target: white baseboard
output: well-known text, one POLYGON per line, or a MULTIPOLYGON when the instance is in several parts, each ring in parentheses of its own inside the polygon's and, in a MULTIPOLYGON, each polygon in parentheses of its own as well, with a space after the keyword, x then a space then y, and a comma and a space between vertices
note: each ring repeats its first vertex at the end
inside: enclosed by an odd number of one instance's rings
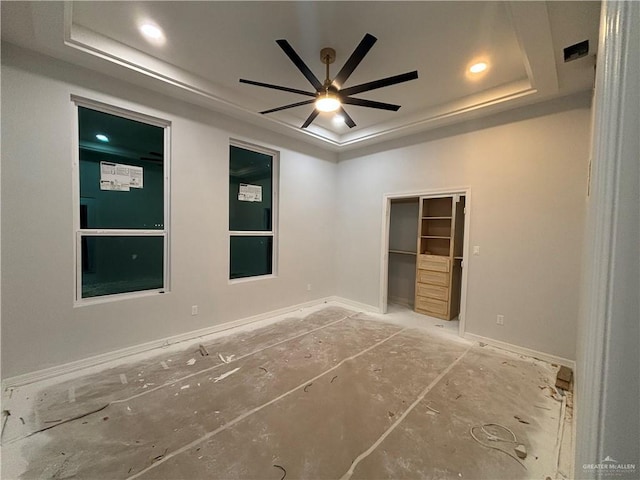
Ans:
POLYGON ((491 346, 499 348, 515 353, 524 355, 542 360, 551 363, 566 366, 570 368, 575 372, 575 361, 524 347, 511 344, 497 340, 465 332, 464 338, 475 341, 481 342, 491 346))
POLYGON ((4 391, 8 388, 21 386, 40 381, 72 373, 80 370, 98 366, 105 363, 121 359, 162 347, 192 340, 209 335, 240 327, 305 308, 314 307, 332 301, 355 307, 354 302, 349 303, 349 301, 335 297, 327 297, 311 301, 232 321, 152 341, 75 361, 11 377, 2 380, 2 390, 4 391))
MULTIPOLYGON (((364 312, 381 313, 380 308, 338 296, 331 296, 311 301, 294 305, 252 316, 160 339, 67 363, 7 378, 2 381, 2 390, 73 373, 83 369, 99 366, 103 364, 164 347, 188 341, 266 320, 298 310, 319 306, 323 304, 330 303, 364 312)), ((567 366, 575 370, 575 361, 556 356, 469 333, 465 333, 464 337, 473 340, 506 350, 540 359, 548 362, 567 366)))
POLYGON ((341 304, 346 307, 351 308, 362 311, 376 313, 381 313, 381 308, 370 305, 362 303, 345 298, 337 296, 333 296, 328 298, 328 302, 329 301, 341 304))

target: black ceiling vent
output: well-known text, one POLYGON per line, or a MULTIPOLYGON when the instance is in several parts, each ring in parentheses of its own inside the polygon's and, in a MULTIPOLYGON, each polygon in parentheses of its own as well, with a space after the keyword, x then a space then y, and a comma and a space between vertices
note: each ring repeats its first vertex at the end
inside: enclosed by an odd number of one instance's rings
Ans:
POLYGON ((583 41, 575 44, 568 47, 564 48, 564 63, 571 61, 587 56, 589 49, 589 43, 588 39, 583 41))

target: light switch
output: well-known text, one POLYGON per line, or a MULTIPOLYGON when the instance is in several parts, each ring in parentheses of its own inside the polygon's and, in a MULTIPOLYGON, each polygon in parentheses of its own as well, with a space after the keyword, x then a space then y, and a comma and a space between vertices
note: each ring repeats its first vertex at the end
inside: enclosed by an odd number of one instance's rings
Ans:
POLYGON ((479 255, 480 253, 480 247, 478 246, 474 246, 473 249, 473 255, 479 255))

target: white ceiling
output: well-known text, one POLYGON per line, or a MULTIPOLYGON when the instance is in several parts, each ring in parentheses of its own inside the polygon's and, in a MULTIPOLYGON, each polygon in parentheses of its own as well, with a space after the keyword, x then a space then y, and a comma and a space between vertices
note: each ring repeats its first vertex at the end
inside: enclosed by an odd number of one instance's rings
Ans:
POLYGON ((598 39, 600 2, 367 2, 95 2, 2 2, 2 36, 3 40, 131 81, 294 137, 337 150, 353 148, 495 112, 590 89, 594 78, 594 57, 598 39), (348 105, 344 107, 358 126, 335 125, 330 114, 321 114, 307 130, 299 128, 314 107, 309 105, 260 116, 259 111, 309 99, 300 95, 238 83, 240 77, 310 91, 314 90, 274 41, 285 38, 322 82, 326 74, 319 54, 321 47, 333 47, 338 54, 330 72, 334 76, 367 32, 379 39, 343 87, 351 86, 417 69, 419 79, 357 95, 361 98, 402 105, 398 113, 348 105), (163 29, 167 40, 162 46, 149 43, 137 30, 142 21, 152 21, 163 29), (564 64, 562 48, 589 39, 589 56, 564 64), (489 71, 474 78, 466 72, 469 65, 476 59, 489 61, 489 71))

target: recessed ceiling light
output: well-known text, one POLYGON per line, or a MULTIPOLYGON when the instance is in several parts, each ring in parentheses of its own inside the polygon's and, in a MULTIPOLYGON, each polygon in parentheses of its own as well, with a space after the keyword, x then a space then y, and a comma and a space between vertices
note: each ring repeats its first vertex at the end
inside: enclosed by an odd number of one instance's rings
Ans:
POLYGON ((483 72, 487 70, 488 66, 486 62, 480 62, 473 64, 469 69, 470 73, 477 74, 483 72))
POLYGON ((163 31, 158 26, 154 24, 149 22, 145 22, 139 26, 140 32, 150 41, 154 43, 164 43, 165 37, 163 31))
POLYGON ((97 134, 96 137, 99 140, 103 142, 109 142, 109 138, 106 135, 102 134, 97 134))

